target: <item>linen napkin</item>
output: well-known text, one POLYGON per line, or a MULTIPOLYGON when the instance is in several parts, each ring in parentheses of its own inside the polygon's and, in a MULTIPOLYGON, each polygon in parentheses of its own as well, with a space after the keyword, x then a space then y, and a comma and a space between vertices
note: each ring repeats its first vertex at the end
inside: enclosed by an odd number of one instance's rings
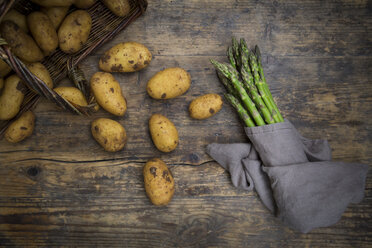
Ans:
POLYGON ((364 196, 365 181, 368 169, 366 164, 335 162, 331 161, 331 148, 326 140, 310 140, 302 137, 289 121, 285 119, 285 122, 255 127, 246 127, 245 132, 252 143, 224 144, 218 144, 214 143, 207 146, 207 153, 224 168, 230 172, 233 186, 247 190, 255 190, 266 207, 287 225, 296 230, 306 233, 315 228, 329 226, 338 222, 342 214, 350 203, 359 203, 364 196))

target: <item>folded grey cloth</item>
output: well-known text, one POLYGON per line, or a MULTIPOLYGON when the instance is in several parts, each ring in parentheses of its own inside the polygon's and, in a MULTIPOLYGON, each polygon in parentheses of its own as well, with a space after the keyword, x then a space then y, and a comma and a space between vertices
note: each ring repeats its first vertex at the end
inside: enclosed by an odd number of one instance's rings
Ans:
POLYGON ((286 224, 296 230, 306 233, 314 228, 328 226, 336 223, 341 217, 349 203, 358 203, 363 199, 364 193, 365 181, 368 169, 367 165, 354 163, 332 162, 330 146, 326 140, 310 140, 301 136, 289 121, 285 120, 286 122, 250 128, 245 128, 246 133, 252 143, 224 144, 210 144, 207 148, 208 154, 213 158, 224 168, 230 172, 233 186, 247 190, 255 190, 266 207, 286 224))

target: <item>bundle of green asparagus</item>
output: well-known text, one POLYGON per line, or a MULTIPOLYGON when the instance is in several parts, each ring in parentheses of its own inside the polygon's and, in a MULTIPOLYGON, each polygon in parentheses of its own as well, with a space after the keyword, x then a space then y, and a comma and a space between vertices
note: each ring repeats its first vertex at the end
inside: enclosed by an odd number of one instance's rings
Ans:
POLYGON ((260 51, 257 45, 256 45, 254 50, 249 50, 245 41, 242 37, 239 43, 234 36, 232 39, 232 46, 229 46, 227 50, 227 56, 230 63, 220 63, 212 59, 210 60, 216 69, 220 81, 225 87, 227 91, 226 98, 236 110, 246 126, 250 127, 283 122, 283 118, 272 96, 264 76, 260 51))

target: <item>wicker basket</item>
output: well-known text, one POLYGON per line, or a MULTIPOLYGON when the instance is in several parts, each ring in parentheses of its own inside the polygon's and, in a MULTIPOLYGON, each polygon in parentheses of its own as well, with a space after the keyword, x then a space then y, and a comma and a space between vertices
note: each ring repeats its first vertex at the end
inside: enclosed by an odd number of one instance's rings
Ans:
MULTIPOLYGON (((58 48, 50 55, 44 58, 41 62, 48 70, 55 85, 62 79, 69 76, 75 84, 85 95, 89 103, 88 107, 82 107, 68 102, 46 86, 46 84, 32 74, 18 58, 14 56, 4 40, 0 38, 0 58, 9 64, 13 70, 24 82, 29 87, 25 88, 25 96, 20 111, 14 119, 18 118, 22 113, 33 108, 42 95, 62 108, 77 114, 82 114, 89 115, 94 107, 95 101, 90 92, 88 83, 85 79, 83 74, 76 65, 94 50, 112 38, 137 18, 143 14, 147 7, 147 0, 130 0, 131 10, 127 16, 123 17, 119 17, 113 14, 101 1, 97 1, 94 5, 87 10, 92 18, 92 28, 88 40, 79 52, 72 54, 66 54, 58 48)), ((13 8, 25 15, 40 8, 40 7, 28 1, 24 0, 12 1, 3 1, 0 7, 0 21, 9 9, 13 8)), ((13 120, 0 121, 0 137, 12 121, 13 120)), ((69 13, 77 9, 75 7, 71 7, 69 13)))

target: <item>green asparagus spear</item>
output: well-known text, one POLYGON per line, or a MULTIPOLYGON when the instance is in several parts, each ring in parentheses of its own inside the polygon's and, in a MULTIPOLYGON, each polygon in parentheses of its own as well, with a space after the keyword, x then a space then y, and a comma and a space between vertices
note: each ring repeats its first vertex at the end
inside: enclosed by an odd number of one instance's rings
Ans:
POLYGON ((260 78, 258 71, 258 67, 256 58, 254 54, 250 52, 249 57, 249 61, 252 72, 254 78, 255 84, 265 104, 274 118, 275 122, 281 122, 278 113, 275 109, 273 105, 273 101, 270 97, 266 90, 265 90, 263 81, 260 78))
MULTIPOLYGON (((255 55, 251 52, 250 52, 244 39, 245 38, 241 38, 240 41, 241 51, 242 61, 242 65, 249 74, 250 83, 259 86, 256 84, 260 82, 260 76, 257 72, 257 67, 253 66, 258 64, 257 63, 252 65, 251 61, 249 60, 255 55)), ((280 122, 280 121, 277 115, 275 115, 276 111, 273 111, 274 107, 273 106, 273 102, 270 91, 265 89, 265 87, 261 87, 261 92, 259 88, 258 91, 262 99, 263 94, 264 95, 268 97, 263 98, 267 108, 268 108, 275 122, 280 122), (264 89, 264 93, 262 92, 264 89)))
POLYGON ((233 54, 235 59, 236 65, 236 69, 239 70, 241 66, 241 61, 239 51, 240 53, 239 48, 239 44, 235 37, 232 37, 232 46, 233 54))
POLYGON ((283 122, 284 120, 273 98, 269 89, 268 85, 264 76, 262 63, 261 62, 261 55, 259 47, 256 44, 255 49, 255 53, 257 61, 260 77, 261 79, 264 83, 264 87, 267 93, 271 99, 272 104, 279 117, 280 122, 283 122))
POLYGON ((266 82, 266 80, 264 76, 263 69, 261 61, 261 53, 259 48, 256 44, 254 51, 255 56, 256 56, 259 72, 260 77, 263 82, 265 82, 265 88, 267 91, 268 95, 272 98, 271 92, 270 91, 266 82))
POLYGON ((230 80, 223 75, 220 71, 217 71, 217 75, 220 81, 225 87, 228 93, 234 96, 235 97, 239 98, 239 96, 238 91, 237 93, 233 86, 230 82, 230 80))
POLYGON ((275 122, 270 112, 265 104, 262 99, 260 94, 259 94, 255 85, 254 86, 254 81, 249 68, 248 61, 249 51, 244 40, 245 39, 241 39, 240 53, 242 66, 241 67, 240 74, 243 80, 243 82, 247 89, 254 102, 262 115, 264 119, 267 124, 271 124, 275 123, 275 122))
POLYGON ((230 94, 225 94, 225 97, 236 110, 243 121, 247 127, 254 127, 255 125, 253 121, 246 110, 244 108, 236 97, 230 94))
POLYGON ((250 95, 256 106, 260 111, 264 119, 267 124, 271 124, 275 123, 273 117, 263 101, 260 95, 260 93, 259 95, 256 88, 253 84, 253 86, 249 83, 248 74, 242 66, 241 72, 241 76, 244 84, 248 90, 250 95))
POLYGON ((236 69, 237 68, 236 66, 236 62, 234 57, 234 53, 232 48, 230 45, 227 50, 227 56, 229 60, 231 65, 236 69))
POLYGON ((222 73, 225 77, 229 78, 235 89, 239 94, 240 98, 243 103, 245 107, 251 115, 254 120, 258 126, 266 125, 265 124, 265 123, 258 111, 255 105, 245 90, 243 84, 239 81, 238 77, 238 73, 231 65, 227 64, 223 64, 211 59, 211 63, 215 66, 216 69, 222 73))

